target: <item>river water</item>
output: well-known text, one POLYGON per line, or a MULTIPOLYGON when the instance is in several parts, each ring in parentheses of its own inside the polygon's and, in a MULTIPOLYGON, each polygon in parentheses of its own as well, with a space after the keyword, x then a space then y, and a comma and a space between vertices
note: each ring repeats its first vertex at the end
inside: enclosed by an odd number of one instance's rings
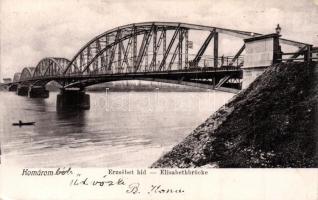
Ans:
POLYGON ((91 109, 86 111, 56 112, 56 92, 50 92, 49 99, 34 99, 18 96, 11 92, 1 91, 0 96, 1 154, 1 163, 8 166, 31 167, 58 167, 62 166, 81 167, 148 167, 164 153, 168 151, 199 125, 216 110, 231 98, 234 94, 213 91, 209 92, 162 92, 158 91, 150 92, 89 92, 91 103, 91 109), (11 125, 19 120, 36 122, 35 126, 28 126, 19 127, 11 125))

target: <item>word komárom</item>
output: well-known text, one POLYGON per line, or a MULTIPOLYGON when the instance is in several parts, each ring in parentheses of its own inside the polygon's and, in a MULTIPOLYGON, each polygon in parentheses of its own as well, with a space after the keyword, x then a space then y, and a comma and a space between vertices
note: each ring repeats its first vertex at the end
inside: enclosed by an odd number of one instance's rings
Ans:
POLYGON ((33 170, 23 169, 22 174, 22 176, 52 176, 54 175, 54 171, 50 170, 33 170))

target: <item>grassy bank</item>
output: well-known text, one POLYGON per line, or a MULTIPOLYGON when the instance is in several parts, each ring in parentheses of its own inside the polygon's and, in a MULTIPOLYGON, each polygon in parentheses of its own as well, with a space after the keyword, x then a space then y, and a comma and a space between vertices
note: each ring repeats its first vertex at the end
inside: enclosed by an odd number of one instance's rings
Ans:
POLYGON ((179 144, 175 146, 172 150, 164 155, 150 167, 153 167, 232 167, 317 167, 317 141, 318 95, 318 67, 313 64, 308 66, 304 63, 289 63, 285 64, 278 64, 270 67, 244 91, 237 95, 228 103, 217 111, 202 124, 198 127, 179 144))

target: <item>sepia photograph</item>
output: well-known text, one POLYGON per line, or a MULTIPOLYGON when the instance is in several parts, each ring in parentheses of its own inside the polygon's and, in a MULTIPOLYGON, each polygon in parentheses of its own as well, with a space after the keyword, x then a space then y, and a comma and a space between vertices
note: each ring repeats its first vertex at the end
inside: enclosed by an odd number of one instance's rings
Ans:
MULTIPOLYGON (((290 187, 285 185, 280 199, 318 199, 318 26, 318 0, 293 1, 229 0, 138 0, 134 1, 122 0, 0 0, 0 199, 105 199, 102 194, 115 194, 114 199, 190 199, 210 185, 202 186, 213 179, 213 186, 223 180, 231 182, 231 187, 237 185, 234 176, 226 180, 230 173, 238 172, 246 187, 254 182, 262 194, 264 180, 259 182, 253 178, 262 176, 266 180, 278 173, 284 180, 290 180, 290 187), (312 185, 293 197, 286 191, 303 184, 312 185), (48 195, 59 193, 55 197, 33 192, 43 184, 48 195), (115 188, 110 193, 105 189, 96 191, 96 185, 105 186, 115 188), (293 173, 300 169, 305 178, 298 179, 293 173), (93 174, 103 174, 103 181, 98 180, 93 174), (24 184, 33 190, 21 192, 24 184), (85 192, 87 188, 93 188, 90 196, 85 192), (150 182, 155 179, 164 183, 156 184, 150 182), (60 187, 54 192, 54 185, 60 183, 60 187), (191 187, 192 180, 199 187, 191 187), (105 179, 120 176, 115 180, 105 179)), ((219 190, 214 199, 255 199, 255 196, 228 196, 219 190)), ((208 192, 199 199, 210 199, 208 192)), ((256 193, 260 199, 272 199, 270 194, 262 198, 256 193)))

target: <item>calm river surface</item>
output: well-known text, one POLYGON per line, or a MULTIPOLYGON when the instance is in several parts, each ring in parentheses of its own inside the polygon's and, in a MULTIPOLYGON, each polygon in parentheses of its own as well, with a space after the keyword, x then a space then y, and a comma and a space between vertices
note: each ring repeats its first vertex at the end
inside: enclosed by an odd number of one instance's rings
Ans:
POLYGON ((2 149, 1 163, 8 166, 12 165, 24 167, 58 167, 62 166, 83 167, 148 167, 162 155, 179 142, 217 109, 231 98, 233 94, 221 92, 158 92, 89 92, 91 101, 91 109, 86 111, 64 112, 56 112, 56 92, 50 92, 49 99, 34 99, 18 96, 11 92, 1 91, 0 98, 1 151, 2 149), (24 126, 20 128, 11 124, 19 120, 36 122, 36 126, 24 126))

